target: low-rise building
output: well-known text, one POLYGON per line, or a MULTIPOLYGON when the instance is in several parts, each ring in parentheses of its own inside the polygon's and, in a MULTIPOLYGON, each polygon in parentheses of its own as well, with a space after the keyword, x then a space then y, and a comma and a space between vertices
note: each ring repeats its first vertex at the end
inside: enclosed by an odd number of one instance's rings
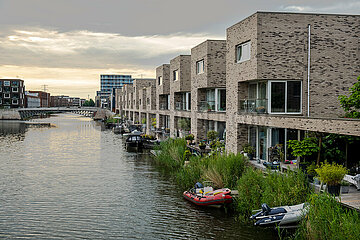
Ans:
POLYGON ((24 80, 18 79, 0 79, 0 108, 21 108, 25 107, 25 89, 24 80))
POLYGON ((184 126, 179 126, 180 120, 184 119, 190 123, 192 132, 198 141, 206 138, 206 133, 210 130, 217 130, 219 139, 225 140, 227 152, 240 152, 248 142, 255 150, 255 158, 262 160, 269 160, 269 148, 279 144, 283 146, 286 160, 293 158, 287 146, 288 140, 302 139, 306 132, 331 133, 346 135, 360 136, 360 120, 341 118, 344 113, 337 98, 341 95, 347 95, 349 89, 355 82, 360 73, 360 50, 359 46, 360 26, 360 15, 318 14, 258 12, 228 28, 226 32, 226 40, 207 40, 191 49, 191 55, 181 55, 156 68, 156 79, 152 86, 141 86, 137 83, 117 91, 117 110, 135 122, 140 122, 143 117, 156 118, 156 132, 170 133, 173 137, 180 136, 184 126), (145 107, 145 102, 150 103, 151 107, 145 107))

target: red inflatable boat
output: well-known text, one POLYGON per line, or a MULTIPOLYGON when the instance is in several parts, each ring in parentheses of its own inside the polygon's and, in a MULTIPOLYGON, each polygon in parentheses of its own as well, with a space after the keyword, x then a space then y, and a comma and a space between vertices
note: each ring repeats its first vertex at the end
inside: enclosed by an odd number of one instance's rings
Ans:
POLYGON ((213 191, 213 189, 202 188, 200 189, 192 189, 189 191, 185 191, 183 194, 184 198, 193 203, 200 206, 220 206, 226 203, 231 203, 232 201, 231 190, 227 188, 220 189, 213 191), (206 191, 209 190, 211 191, 206 191))

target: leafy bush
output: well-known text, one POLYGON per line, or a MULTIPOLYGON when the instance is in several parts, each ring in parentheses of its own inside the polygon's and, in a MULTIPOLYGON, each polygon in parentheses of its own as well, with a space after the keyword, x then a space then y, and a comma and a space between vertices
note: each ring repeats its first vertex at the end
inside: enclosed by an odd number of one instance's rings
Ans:
POLYGON ((218 132, 213 130, 211 130, 207 132, 207 136, 208 140, 212 141, 216 139, 218 135, 218 132))
POLYGON ((294 155, 296 157, 304 157, 312 155, 314 153, 318 152, 319 150, 317 139, 314 137, 307 137, 309 138, 305 138, 301 141, 297 140, 289 140, 288 142, 288 146, 291 150, 292 148, 292 155, 294 155))
POLYGON ((332 186, 337 185, 339 185, 341 181, 344 177, 348 170, 344 167, 335 163, 331 164, 330 164, 326 162, 322 164, 320 168, 315 169, 315 170, 318 174, 320 178, 320 180, 327 184, 332 186))
POLYGON ((186 136, 185 139, 186 140, 188 140, 193 141, 194 139, 194 135, 192 134, 190 134, 186 136))
POLYGON ((354 210, 345 210, 335 198, 326 194, 317 195, 316 193, 310 196, 310 207, 306 217, 302 221, 295 235, 295 239, 344 239, 351 240, 360 239, 360 223, 359 214, 354 210))
POLYGON ((184 163, 183 157, 186 149, 186 142, 183 138, 180 138, 176 139, 169 139, 160 143, 160 146, 156 149, 161 151, 160 152, 155 159, 156 163, 161 166, 166 170, 170 171, 174 171, 180 168, 184 163))

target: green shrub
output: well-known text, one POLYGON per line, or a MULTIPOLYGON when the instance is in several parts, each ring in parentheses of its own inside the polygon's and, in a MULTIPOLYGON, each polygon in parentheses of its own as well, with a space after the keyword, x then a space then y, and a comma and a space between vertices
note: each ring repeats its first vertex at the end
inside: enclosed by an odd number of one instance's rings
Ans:
POLYGON ((334 197, 327 194, 320 194, 322 195, 313 194, 310 198, 310 207, 306 217, 302 221, 295 235, 294 239, 344 239, 351 240, 360 239, 360 223, 359 214, 354 210, 344 209, 334 197))
POLYGON ((346 168, 341 165, 335 164, 337 163, 330 164, 326 162, 316 169, 315 170, 319 176, 320 180, 327 184, 332 186, 337 185, 339 185, 341 181, 347 173, 348 171, 346 168))
POLYGON ((208 140, 212 141, 216 139, 218 135, 218 132, 213 130, 211 130, 207 132, 207 136, 208 140))

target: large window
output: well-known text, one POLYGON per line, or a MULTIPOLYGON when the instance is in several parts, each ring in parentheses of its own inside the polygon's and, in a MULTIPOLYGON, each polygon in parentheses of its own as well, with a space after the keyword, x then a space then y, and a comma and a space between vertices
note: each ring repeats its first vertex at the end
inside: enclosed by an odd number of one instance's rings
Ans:
POLYGON ((174 70, 176 71, 173 71, 173 80, 175 81, 179 79, 179 77, 178 70, 174 70))
POLYGON ((270 103, 270 107, 271 113, 301 113, 301 81, 270 81, 270 96, 271 100, 270 103))
POLYGON ((196 74, 200 74, 204 72, 204 61, 203 59, 201 60, 196 62, 196 74))
POLYGON ((250 41, 245 43, 237 45, 236 48, 236 62, 241 62, 246 61, 250 59, 251 47, 251 43, 250 41))

